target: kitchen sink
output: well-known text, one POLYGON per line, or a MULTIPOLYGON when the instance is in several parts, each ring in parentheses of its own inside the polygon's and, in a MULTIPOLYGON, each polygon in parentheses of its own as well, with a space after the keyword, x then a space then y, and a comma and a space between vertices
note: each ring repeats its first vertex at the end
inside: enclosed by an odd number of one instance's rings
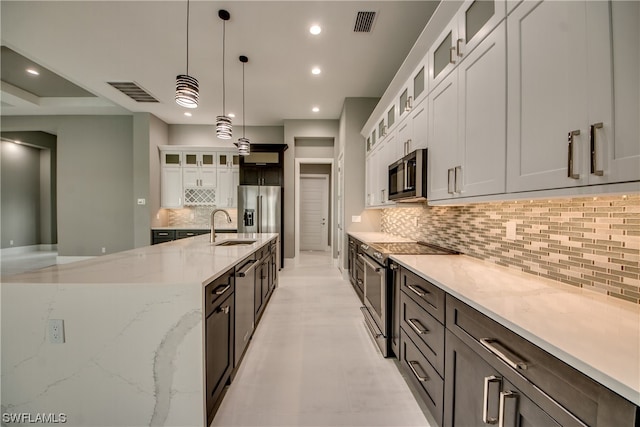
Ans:
POLYGON ((226 240, 218 243, 214 243, 214 245, 219 246, 229 246, 246 245, 250 245, 256 242, 256 240, 226 240))

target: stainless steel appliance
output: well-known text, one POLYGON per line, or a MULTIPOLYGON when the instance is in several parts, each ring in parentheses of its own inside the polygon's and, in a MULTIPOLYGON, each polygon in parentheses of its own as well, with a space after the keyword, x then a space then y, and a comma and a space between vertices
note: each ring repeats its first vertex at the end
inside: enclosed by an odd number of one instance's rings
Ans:
POLYGON ((264 186, 242 185, 238 187, 238 233, 281 233, 281 187, 277 186, 264 186))
POLYGON ((388 179, 389 199, 398 202, 408 202, 426 200, 427 196, 427 149, 418 149, 407 155, 389 166, 388 179))
POLYGON ((391 316, 393 305, 393 294, 394 273, 390 267, 389 256, 393 254, 422 255, 450 255, 459 253, 438 246, 422 242, 409 242, 405 243, 380 243, 360 244, 362 253, 358 255, 364 263, 365 268, 364 277, 364 305, 361 309, 366 324, 381 352, 384 357, 392 356, 391 347, 391 316))
POLYGON ((260 260, 248 258, 237 269, 235 275, 235 305, 236 309, 235 318, 235 325, 234 366, 238 366, 254 330, 254 303, 255 281, 255 268, 259 264, 260 260))

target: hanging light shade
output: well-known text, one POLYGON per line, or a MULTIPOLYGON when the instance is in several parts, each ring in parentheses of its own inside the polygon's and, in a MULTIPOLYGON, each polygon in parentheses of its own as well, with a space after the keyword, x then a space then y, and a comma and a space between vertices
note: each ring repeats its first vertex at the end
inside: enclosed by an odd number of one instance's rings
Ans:
POLYGON ((189 61, 189 0, 187 0, 187 32, 186 55, 186 74, 181 74, 176 77, 176 87, 175 100, 178 105, 188 108, 197 108, 199 97, 199 87, 198 80, 194 77, 189 75, 189 69, 188 71, 189 61))
POLYGON ((226 29, 225 27, 226 21, 230 19, 230 15, 228 11, 224 10, 219 10, 218 15, 223 21, 222 55, 222 83, 223 105, 222 104, 223 114, 216 117, 216 134, 219 139, 231 139, 232 135, 232 123, 231 118, 226 115, 225 96, 225 43, 226 29))
POLYGON ((245 65, 248 61, 248 57, 244 56, 240 56, 239 59, 242 63, 242 100, 243 122, 243 137, 238 139, 238 154, 241 156, 246 156, 250 154, 250 140, 245 137, 245 116, 246 118, 245 109, 245 65))

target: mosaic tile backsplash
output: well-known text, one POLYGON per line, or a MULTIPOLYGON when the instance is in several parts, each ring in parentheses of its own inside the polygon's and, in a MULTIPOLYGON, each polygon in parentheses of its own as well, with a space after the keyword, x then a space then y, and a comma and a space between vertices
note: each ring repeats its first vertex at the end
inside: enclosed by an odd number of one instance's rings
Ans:
POLYGON ((640 303, 640 195, 552 200, 484 203, 461 206, 435 207, 428 206, 384 209, 381 216, 382 231, 454 249, 467 255, 575 286, 586 288, 634 303, 640 303), (515 227, 515 240, 507 239, 507 223, 515 227))
MULTIPOLYGON (((208 228, 210 225, 210 218, 211 212, 216 208, 212 207, 190 207, 192 208, 174 209, 167 209, 168 215, 168 226, 202 228, 208 228)), ((225 208, 232 220, 232 223, 228 223, 224 215, 220 213, 216 214, 215 225, 218 228, 228 228, 237 229, 237 209, 233 208, 225 208)))

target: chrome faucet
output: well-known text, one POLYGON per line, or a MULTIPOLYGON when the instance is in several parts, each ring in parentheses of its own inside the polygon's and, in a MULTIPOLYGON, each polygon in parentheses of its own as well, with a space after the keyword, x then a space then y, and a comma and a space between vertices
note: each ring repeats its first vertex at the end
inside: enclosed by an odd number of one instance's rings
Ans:
POLYGON ((215 242, 215 225, 214 227, 215 221, 215 214, 218 212, 222 212, 226 215, 228 224, 229 223, 233 222, 229 214, 226 210, 220 209, 214 209, 211 214, 210 221, 210 242, 213 243, 215 242))

